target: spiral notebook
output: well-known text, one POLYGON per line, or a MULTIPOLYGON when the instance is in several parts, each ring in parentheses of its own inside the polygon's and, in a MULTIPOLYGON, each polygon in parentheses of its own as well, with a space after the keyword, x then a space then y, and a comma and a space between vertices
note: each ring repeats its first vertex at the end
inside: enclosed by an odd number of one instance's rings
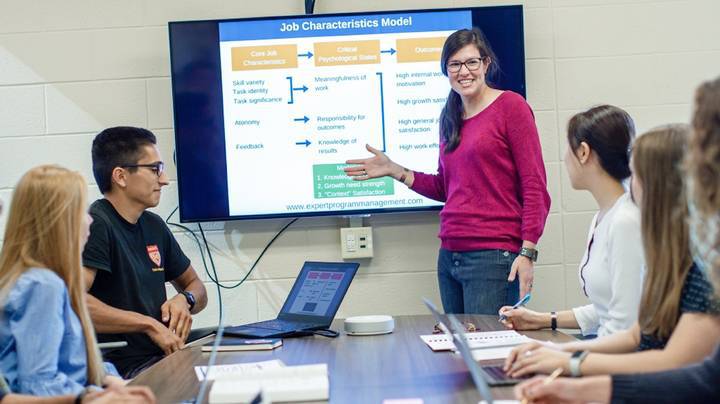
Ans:
MULTIPOLYGON (((533 341, 526 336, 520 334, 513 330, 504 330, 500 331, 480 332, 474 332, 464 333, 471 349, 477 349, 501 347, 511 347, 533 341)), ((434 351, 455 350, 455 346, 450 338, 445 334, 434 334, 430 335, 421 335, 420 338, 434 351)))
MULTIPOLYGON (((475 360, 479 360, 502 359, 508 356, 513 347, 533 340, 512 330, 498 331, 482 332, 464 333, 475 360)), ((434 351, 453 351, 456 349, 454 344, 450 337, 445 334, 433 334, 431 335, 421 335, 420 338, 434 351)))

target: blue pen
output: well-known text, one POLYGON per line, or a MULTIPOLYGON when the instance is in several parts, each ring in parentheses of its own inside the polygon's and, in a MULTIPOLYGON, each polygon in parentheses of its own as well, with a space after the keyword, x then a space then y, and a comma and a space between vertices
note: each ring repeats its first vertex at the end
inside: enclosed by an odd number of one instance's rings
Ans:
MULTIPOLYGON (((531 293, 527 293, 526 295, 515 304, 512 307, 512 309, 515 309, 528 303, 531 297, 531 293)), ((501 315, 500 316, 500 320, 503 321, 507 319, 507 317, 503 314, 501 315)))

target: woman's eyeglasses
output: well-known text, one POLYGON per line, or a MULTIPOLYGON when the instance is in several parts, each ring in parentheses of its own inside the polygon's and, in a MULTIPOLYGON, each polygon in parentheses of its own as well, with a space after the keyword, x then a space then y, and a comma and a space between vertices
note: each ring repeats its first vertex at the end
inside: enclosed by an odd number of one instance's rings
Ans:
POLYGON ((470 71, 474 71, 479 69, 482 64, 484 57, 480 57, 478 58, 470 58, 463 62, 457 61, 451 61, 447 63, 446 67, 448 72, 452 73, 456 73, 460 71, 463 65, 470 71))

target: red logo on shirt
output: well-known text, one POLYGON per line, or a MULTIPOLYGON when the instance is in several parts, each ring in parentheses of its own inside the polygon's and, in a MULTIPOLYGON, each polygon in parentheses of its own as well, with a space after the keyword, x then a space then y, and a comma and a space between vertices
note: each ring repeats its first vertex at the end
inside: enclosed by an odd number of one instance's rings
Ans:
POLYGON ((157 245, 148 245, 147 248, 148 255, 151 261, 157 265, 159 267, 161 263, 161 256, 158 248, 157 245))

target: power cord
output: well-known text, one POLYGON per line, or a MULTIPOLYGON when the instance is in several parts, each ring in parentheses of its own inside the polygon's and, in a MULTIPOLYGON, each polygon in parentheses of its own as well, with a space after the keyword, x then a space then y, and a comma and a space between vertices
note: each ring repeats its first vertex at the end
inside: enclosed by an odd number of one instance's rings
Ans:
POLYGON ((197 245, 200 252, 205 272, 208 277, 216 287, 218 296, 219 306, 219 312, 222 313, 222 304, 221 289, 229 290, 234 289, 242 285, 252 273, 268 249, 283 232, 300 218, 294 218, 284 225, 266 245, 243 278, 235 284, 230 286, 223 285, 219 280, 216 269, 213 257, 203 229, 201 223, 197 223, 202 239, 202 244, 195 231, 179 223, 172 222, 171 218, 179 208, 177 205, 167 217, 165 221, 168 225, 179 228, 192 235, 197 245), (204 251, 207 251, 208 258, 212 271, 212 275, 208 267, 204 251))
POLYGON ((339 332, 334 330, 328 329, 320 329, 318 330, 314 330, 310 331, 312 334, 326 337, 331 338, 336 338, 339 336, 339 332))
POLYGON ((314 14, 315 0, 305 0, 305 13, 308 14, 314 14))
MULTIPOLYGON (((284 225, 282 229, 278 231, 274 237, 268 242, 248 271, 245 275, 239 282, 234 285, 230 286, 220 285, 226 289, 233 289, 239 287, 250 276, 261 259, 269 248, 282 233, 291 225, 296 222, 300 218, 294 218, 285 225, 284 225)), ((202 237, 204 241, 210 257, 210 261, 212 266, 214 267, 214 265, 207 242, 205 238, 204 233, 201 227, 199 226, 202 237)))
MULTIPOLYGON (((179 206, 176 206, 173 210, 167 217, 165 221, 167 225, 173 226, 181 229, 192 235, 198 245, 198 249, 200 252, 205 272, 215 285, 218 298, 219 314, 218 324, 222 326, 223 315, 222 317, 223 309, 221 287, 214 264, 212 266, 214 276, 209 272, 204 252, 200 241, 194 231, 186 226, 178 223, 172 222, 170 220, 173 214, 178 210, 179 206)), ((212 256, 207 243, 205 245, 211 261, 212 263, 212 256)))

